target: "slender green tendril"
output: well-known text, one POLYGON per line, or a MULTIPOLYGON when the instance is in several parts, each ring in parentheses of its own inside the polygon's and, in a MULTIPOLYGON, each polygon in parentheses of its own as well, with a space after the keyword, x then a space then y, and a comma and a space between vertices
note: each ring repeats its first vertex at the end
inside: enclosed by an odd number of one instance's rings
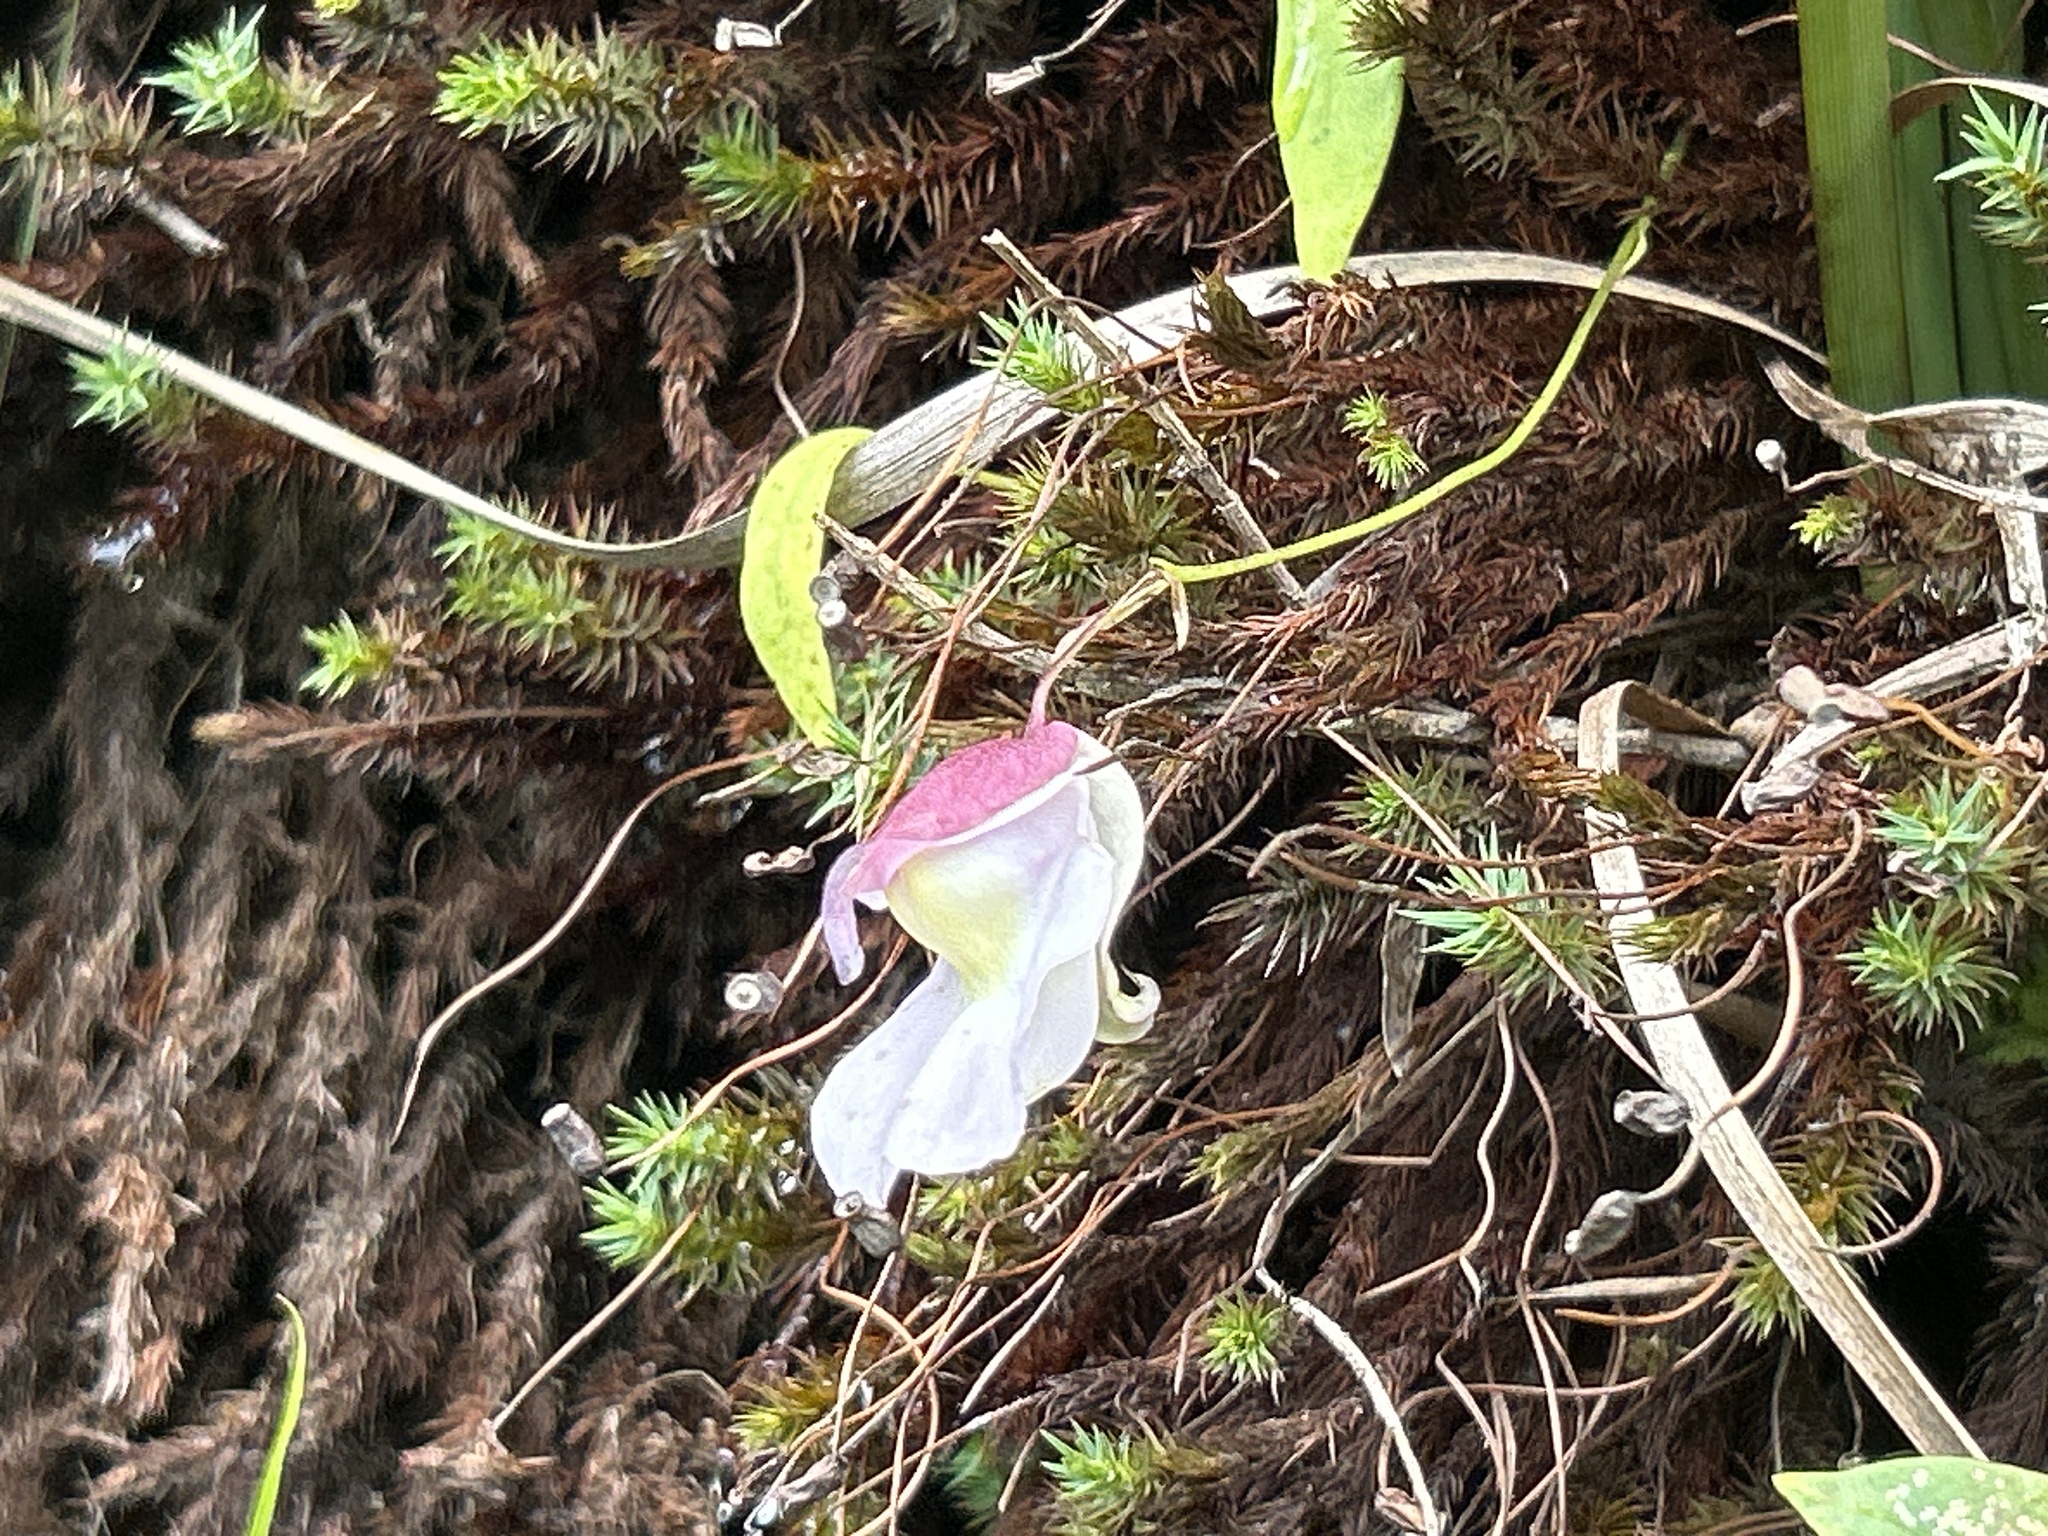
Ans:
POLYGON ((1548 380, 1520 421, 1493 449, 1380 512, 1280 547, 1225 561, 1190 565, 1157 559, 1154 567, 1173 581, 1188 585, 1221 580, 1260 570, 1279 562, 1310 556, 1355 541, 1406 520, 1502 466, 1529 441, 1561 395, 1617 283, 1640 262, 1648 248, 1653 205, 1647 203, 1629 225, 1548 380))

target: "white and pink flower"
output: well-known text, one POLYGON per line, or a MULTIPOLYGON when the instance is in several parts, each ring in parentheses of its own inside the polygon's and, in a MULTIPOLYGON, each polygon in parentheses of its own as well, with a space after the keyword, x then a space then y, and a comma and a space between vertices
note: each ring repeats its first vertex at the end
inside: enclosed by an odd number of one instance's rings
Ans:
POLYGON ((1102 744, 1063 722, 1041 720, 1018 737, 981 742, 945 758, 911 789, 866 839, 841 855, 828 874, 823 893, 823 934, 841 982, 856 980, 865 967, 855 904, 886 911, 935 956, 929 973, 892 1015, 837 1062, 811 1107, 812 1143, 821 1169, 837 1195, 882 1209, 901 1171, 940 1175, 973 1171, 1016 1151, 1025 1129, 1028 1106, 1077 1073, 1095 1040, 1127 1041, 1145 1033, 1158 1006, 1158 988, 1143 976, 1127 992, 1109 953, 1109 941, 1134 888, 1144 855, 1142 805, 1131 775, 1102 744))

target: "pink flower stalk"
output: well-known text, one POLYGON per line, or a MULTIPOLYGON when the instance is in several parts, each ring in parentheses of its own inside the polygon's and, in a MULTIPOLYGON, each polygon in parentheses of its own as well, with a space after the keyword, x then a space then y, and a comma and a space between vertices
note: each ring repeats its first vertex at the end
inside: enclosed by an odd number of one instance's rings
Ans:
POLYGON ((899 802, 869 838, 841 854, 828 874, 823 893, 823 935, 842 983, 864 971, 855 903, 888 912, 935 956, 930 972, 893 1014, 835 1064, 811 1108, 812 1143, 821 1169, 841 1201, 856 1195, 864 1208, 883 1209, 901 1171, 938 1175, 970 1172, 1015 1152, 1026 1127, 1027 1107, 1078 1072, 1094 1040, 1125 1041, 1144 1034, 1158 1005, 1157 985, 1141 976, 1127 993, 1109 954, 1109 942, 1135 884, 1145 851, 1141 801, 1131 776, 1102 744, 1061 721, 1039 721, 1019 736, 972 745, 940 762, 899 802))

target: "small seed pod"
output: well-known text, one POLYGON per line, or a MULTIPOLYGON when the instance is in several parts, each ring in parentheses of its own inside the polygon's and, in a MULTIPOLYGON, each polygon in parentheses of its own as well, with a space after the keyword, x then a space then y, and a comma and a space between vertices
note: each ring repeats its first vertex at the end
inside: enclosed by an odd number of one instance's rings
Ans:
POLYGON ((895 1223, 890 1219, 886 1210, 876 1211, 869 1208, 857 1192, 849 1192, 838 1197, 833 1206, 833 1215, 846 1222, 857 1243, 871 1257, 882 1258, 901 1246, 902 1236, 895 1223))
POLYGON ((560 1102, 551 1106, 541 1117, 541 1124, 561 1157, 579 1177, 590 1177, 603 1169, 605 1160, 602 1142, 594 1128, 568 1103, 560 1102))
POLYGON ((815 856, 809 847, 794 844, 775 854, 761 849, 744 856, 742 863, 743 872, 752 878, 783 874, 800 874, 808 871, 815 865, 815 856))
POLYGON ((1620 1125, 1639 1134, 1658 1137, 1675 1136, 1685 1131, 1689 1123, 1689 1116, 1684 1102, 1669 1092, 1644 1090, 1624 1090, 1618 1095, 1613 1108, 1614 1119, 1620 1125))
POLYGON ((1601 1195, 1591 1205, 1581 1223, 1566 1236, 1563 1246, 1568 1257, 1587 1262, 1608 1252, 1629 1235, 1640 1198, 1635 1192, 1616 1189, 1601 1195))
POLYGON ((734 973, 727 981, 724 991, 724 1000, 727 1007, 739 1016, 755 1016, 769 1014, 782 1002, 783 988, 781 981, 771 973, 760 971, 734 973))

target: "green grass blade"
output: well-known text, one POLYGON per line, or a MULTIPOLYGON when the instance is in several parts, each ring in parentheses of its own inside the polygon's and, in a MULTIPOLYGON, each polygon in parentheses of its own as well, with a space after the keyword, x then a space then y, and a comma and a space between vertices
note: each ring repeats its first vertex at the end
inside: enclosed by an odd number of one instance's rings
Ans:
MULTIPOLYGON (((1898 135, 1897 181, 1914 396, 1922 401, 1965 396, 2014 395, 2048 399, 2048 345, 2026 318, 2028 306, 2048 298, 2048 275, 2018 252, 1986 242, 1972 226, 1975 198, 1961 185, 1933 183, 1933 175, 1968 156, 1956 129, 1966 104, 1959 101, 1914 119, 1898 135)), ((2017 76, 2024 65, 2019 20, 2025 0, 1890 0, 1890 29, 1965 71, 2017 76)), ((1935 67, 1901 49, 1892 50, 1892 84, 1895 91, 1936 76, 1935 67)))
POLYGON ((1870 0, 1800 0, 1798 8, 1803 97, 1828 349, 1836 394, 1865 409, 1883 410, 1907 403, 1913 394, 1889 111, 1891 79, 1885 7, 1870 0))
MULTIPOLYGON (((1896 186, 1899 205, 1899 230, 1912 400, 1954 399, 1963 393, 1962 341, 1956 303, 1957 253, 1948 206, 1948 188, 1935 180, 1950 162, 1941 113, 1929 113, 1907 125, 1895 139, 1896 186)), ((1894 84, 1902 86, 1929 76, 1921 61, 1899 52, 1894 55, 1894 84)), ((1902 0, 1909 9, 1917 0, 1902 0)))
POLYGON ((307 1349, 305 1325, 301 1313, 289 1299, 281 1296, 277 1299, 287 1319, 290 1346, 285 1383, 276 1419, 253 1496, 245 1529, 247 1536, 269 1536, 277 1506, 289 1446, 301 1412, 307 1375, 307 1349))

